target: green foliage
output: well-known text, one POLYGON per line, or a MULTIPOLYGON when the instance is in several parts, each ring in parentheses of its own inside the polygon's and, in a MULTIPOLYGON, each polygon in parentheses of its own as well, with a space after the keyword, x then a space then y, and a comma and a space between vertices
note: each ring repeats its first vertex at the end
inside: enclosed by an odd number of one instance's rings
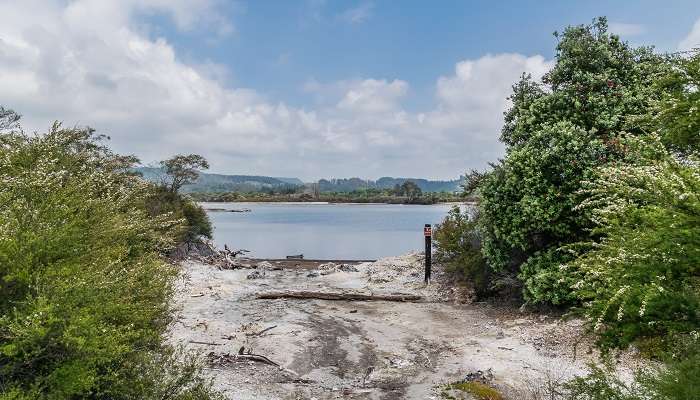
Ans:
POLYGON ((161 162, 161 166, 165 173, 167 178, 171 192, 177 192, 182 186, 194 183, 199 176, 199 170, 209 168, 209 164, 205 158, 196 154, 191 154, 187 155, 177 155, 161 162))
POLYGON ((594 168, 606 155, 607 149, 603 141, 568 122, 560 122, 535 132, 526 143, 511 148, 505 161, 482 180, 479 188, 481 196, 479 225, 484 238, 483 253, 493 268, 502 271, 513 270, 520 273, 528 300, 535 302, 548 301, 562 304, 571 299, 562 285, 555 284, 566 277, 564 272, 559 272, 558 267, 563 261, 554 250, 561 245, 586 235, 587 215, 573 208, 583 199, 578 192, 581 180, 593 178, 594 168), (557 293, 550 296, 544 296, 551 290, 557 293), (545 282, 556 283, 551 287, 546 287, 545 282), (528 268, 520 268, 523 261, 528 268))
POLYGON ((653 398, 675 400, 691 400, 696 399, 700 390, 700 338, 696 331, 683 338, 675 337, 677 343, 676 348, 666 361, 665 368, 649 373, 641 374, 638 380, 646 391, 653 394, 653 398))
POLYGON ((464 201, 460 195, 449 192, 436 192, 424 193, 419 197, 412 199, 402 195, 397 196, 393 190, 385 189, 368 188, 349 192, 323 192, 315 194, 295 192, 290 194, 285 190, 278 190, 247 192, 199 193, 190 193, 186 195, 196 201, 215 202, 319 202, 317 201, 336 203, 376 203, 399 204, 431 204, 464 201))
POLYGON ((586 312, 593 319, 605 345, 624 346, 641 337, 664 335, 676 332, 685 333, 700 329, 700 209, 700 170, 697 159, 678 159, 665 151, 658 137, 650 136, 643 139, 628 138, 625 142, 632 150, 633 162, 601 168, 599 178, 587 184, 585 191, 588 198, 580 207, 592 209, 592 215, 598 226, 595 232, 602 239, 582 247, 588 251, 568 266, 581 272, 584 276, 576 286, 576 294, 586 305, 586 312))
POLYGON ((697 335, 681 340, 674 356, 668 360, 664 368, 657 368, 640 371, 633 382, 626 383, 619 379, 610 367, 602 368, 591 364, 589 375, 576 378, 565 384, 561 391, 566 394, 562 397, 568 400, 695 400, 700 392, 700 342, 697 335))
POLYGON ((547 250, 537 252, 521 265, 519 277, 523 284, 523 296, 525 300, 532 303, 539 302, 544 302, 558 306, 575 304, 578 299, 571 289, 577 281, 579 274, 577 270, 568 268, 562 263, 571 259, 571 255, 564 253, 557 248, 551 248, 547 250))
POLYGON ((175 352, 163 343, 163 335, 171 319, 170 301, 177 272, 174 267, 163 262, 158 254, 173 245, 173 231, 182 223, 170 214, 150 215, 143 206, 153 187, 127 171, 136 160, 111 153, 90 130, 65 129, 55 124, 49 133, 39 136, 28 136, 21 133, 0 133, 0 242, 0 386, 2 399, 203 399, 212 397, 210 391, 196 371, 196 363, 175 352))
POLYGON ((481 253, 479 233, 476 229, 476 216, 470 216, 468 211, 462 212, 459 207, 455 206, 450 211, 441 224, 436 226, 434 233, 435 260, 445 267, 447 271, 456 274, 460 280, 464 280, 474 289, 478 297, 484 297, 491 293, 492 272, 481 253))
POLYGON ((177 242, 193 241, 201 237, 211 238, 213 229, 210 221, 204 209, 198 205, 191 199, 171 190, 167 187, 163 186, 152 186, 150 193, 145 200, 145 206, 149 213, 154 216, 165 214, 167 213, 184 222, 180 227, 176 234, 176 238, 177 242))
POLYGON ((382 177, 375 181, 356 178, 344 178, 322 179, 318 181, 319 189, 321 193, 326 192, 350 192, 365 189, 392 189, 408 181, 415 183, 423 192, 453 192, 459 188, 460 180, 439 181, 416 178, 404 178, 382 177))
POLYGON ((584 198, 580 191, 582 182, 593 179, 597 168, 622 157, 617 137, 624 131, 641 134, 641 130, 629 124, 631 117, 645 113, 654 94, 651 85, 653 77, 667 69, 662 59, 647 48, 633 48, 614 35, 608 34, 605 19, 599 19, 589 26, 568 27, 559 38, 555 66, 537 83, 525 75, 514 87, 513 106, 506 114, 501 139, 507 146, 506 158, 485 176, 479 176, 478 194, 481 200, 479 225, 483 240, 483 252, 490 265, 496 270, 518 272, 524 284, 526 298, 531 302, 570 303, 574 298, 566 287, 569 274, 558 267, 568 260, 555 250, 564 245, 585 239, 591 226, 586 210, 575 208, 584 198))
POLYGON ((446 385, 442 393, 442 398, 452 399, 456 398, 449 394, 450 391, 457 391, 467 393, 473 398, 477 400, 503 400, 504 398, 502 394, 497 390, 483 383, 476 381, 469 381, 467 382, 459 382, 446 385))
POLYGON ((642 119, 643 125, 654 131, 659 131, 665 144, 673 150, 686 154, 700 151, 700 53, 694 52, 690 56, 674 57, 671 71, 659 77, 654 84, 654 89, 661 93, 661 97, 653 102, 650 114, 642 119))
POLYGON ((395 196, 403 196, 407 197, 408 203, 412 203, 422 196, 422 191, 416 183, 412 181, 405 181, 400 185, 396 184, 393 191, 395 196))
POLYGON ((566 384, 567 395, 564 397, 568 400, 635 400, 652 399, 649 397, 640 397, 641 389, 634 384, 628 385, 617 377, 614 371, 605 369, 594 365, 589 366, 590 371, 589 375, 576 378, 566 384))

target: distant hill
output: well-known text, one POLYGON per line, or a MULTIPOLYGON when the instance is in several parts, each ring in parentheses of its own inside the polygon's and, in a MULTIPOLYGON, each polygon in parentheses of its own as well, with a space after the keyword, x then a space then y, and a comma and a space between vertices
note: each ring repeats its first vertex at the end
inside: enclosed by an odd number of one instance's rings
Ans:
MULTIPOLYGON (((247 192, 258 191, 267 188, 277 188, 293 186, 304 186, 303 182, 296 178, 276 177, 245 175, 227 175, 221 174, 201 173, 199 178, 196 183, 183 186, 182 192, 229 192, 236 191, 247 192)), ((145 179, 154 182, 161 182, 163 175, 162 169, 151 167, 139 167, 134 170, 140 172, 145 179)))
MULTIPOLYGON (((297 178, 260 176, 250 175, 233 175, 202 173, 196 183, 184 186, 181 190, 188 193, 201 192, 217 193, 226 192, 255 192, 270 189, 281 189, 305 186, 304 182, 297 178)), ((375 181, 356 178, 322 179, 318 181, 320 192, 349 192, 368 188, 381 189, 389 189, 402 184, 406 181, 413 181, 425 192, 453 192, 458 190, 462 179, 443 181, 436 181, 419 178, 404 178, 382 177, 375 181)), ((161 182, 164 175, 161 168, 153 167, 139 167, 134 170, 140 172, 145 179, 154 182, 161 182)))

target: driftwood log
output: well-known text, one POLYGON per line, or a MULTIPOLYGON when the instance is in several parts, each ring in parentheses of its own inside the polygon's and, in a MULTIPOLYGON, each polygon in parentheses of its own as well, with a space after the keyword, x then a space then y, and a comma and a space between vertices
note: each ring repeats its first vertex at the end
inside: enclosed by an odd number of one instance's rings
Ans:
POLYGON ((243 361, 253 361, 275 366, 279 367, 279 364, 271 360, 265 356, 257 354, 232 354, 228 353, 222 354, 218 354, 211 352, 207 356, 210 364, 217 365, 221 365, 232 364, 236 362, 243 361))
POLYGON ((328 292, 298 291, 285 291, 283 292, 270 292, 257 294, 257 299, 309 299, 332 300, 359 301, 393 301, 397 302, 414 301, 418 301, 423 298, 417 295, 401 294, 388 294, 384 295, 374 294, 370 295, 357 293, 341 292, 332 293, 328 292))

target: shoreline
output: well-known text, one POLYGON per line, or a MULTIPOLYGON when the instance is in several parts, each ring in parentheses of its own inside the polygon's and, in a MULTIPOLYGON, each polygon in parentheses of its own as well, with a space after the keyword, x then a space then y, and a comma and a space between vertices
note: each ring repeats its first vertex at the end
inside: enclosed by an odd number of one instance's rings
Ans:
POLYGON ((359 202, 345 201, 341 202, 323 201, 272 201, 268 200, 260 201, 243 200, 239 201, 195 201, 200 204, 208 203, 211 204, 259 204, 304 205, 394 205, 417 206, 453 205, 472 205, 476 203, 475 201, 454 201, 430 203, 403 203, 381 202, 359 202))

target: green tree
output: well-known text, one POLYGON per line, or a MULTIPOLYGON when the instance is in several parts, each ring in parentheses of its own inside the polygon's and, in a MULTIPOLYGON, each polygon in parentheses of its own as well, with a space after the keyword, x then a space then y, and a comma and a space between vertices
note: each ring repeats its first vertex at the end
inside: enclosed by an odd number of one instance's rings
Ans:
POLYGON ((557 250, 563 245, 581 240, 589 235, 590 223, 585 211, 575 208, 583 199, 580 193, 582 182, 594 178, 596 167, 620 158, 621 150, 617 136, 626 131, 640 135, 643 131, 630 123, 632 116, 645 114, 655 94, 652 88, 653 77, 668 69, 663 59, 647 48, 633 48, 614 35, 608 34, 606 19, 600 18, 591 25, 568 27, 559 37, 555 66, 537 83, 526 75, 514 86, 513 105, 506 114, 501 139, 506 145, 506 157, 486 176, 481 178, 477 192, 481 199, 479 224, 483 239, 483 252, 488 262, 497 270, 511 270, 517 272, 524 283, 524 297, 531 302, 569 303, 575 300, 565 274, 559 265, 570 260, 569 256, 557 250))
POLYGON ((187 155, 177 155, 167 160, 161 161, 161 165, 165 172, 167 180, 163 183, 168 186, 171 192, 176 192, 184 185, 193 183, 198 179, 200 170, 209 168, 209 164, 205 158, 196 154, 191 154, 187 155))
POLYGON ((415 182, 408 180, 403 183, 400 187, 401 194, 407 197, 409 203, 415 202, 419 198, 420 198, 422 194, 422 190, 420 188, 415 182))

